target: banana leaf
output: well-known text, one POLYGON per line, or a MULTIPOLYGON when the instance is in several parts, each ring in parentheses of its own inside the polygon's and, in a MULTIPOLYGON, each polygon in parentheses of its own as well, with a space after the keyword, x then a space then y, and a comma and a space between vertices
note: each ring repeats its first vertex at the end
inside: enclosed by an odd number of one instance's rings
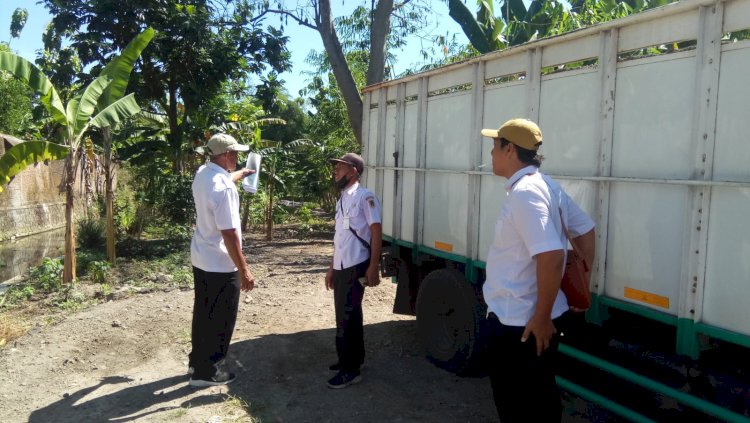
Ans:
POLYGON ((484 32, 472 13, 461 0, 449 0, 449 16, 460 25, 463 31, 469 40, 472 46, 481 53, 486 53, 492 51, 484 32))
POLYGON ((63 125, 68 125, 65 108, 56 90, 51 82, 35 65, 23 58, 12 53, 4 52, 0 52, 0 70, 6 70, 22 81, 41 96, 41 101, 55 121, 63 125))
POLYGON ((69 148, 58 144, 40 141, 28 141, 16 145, 6 150, 6 152, 0 159, 0 192, 3 192, 3 186, 10 182, 14 176, 25 169, 30 164, 50 160, 57 160, 66 157, 69 153, 69 148))
POLYGON ((110 61, 103 69, 100 75, 107 75, 111 77, 112 81, 98 100, 98 109, 102 110, 124 96, 134 64, 138 59, 145 48, 153 38, 156 31, 152 28, 148 28, 133 39, 125 48, 120 55, 110 61))
POLYGON ((136 114, 140 113, 141 110, 134 97, 134 94, 131 93, 108 106, 102 110, 91 120, 89 124, 99 128, 108 127, 113 127, 118 123, 136 114))
MULTIPOLYGON (((102 75, 98 77, 86 87, 83 93, 75 98, 78 102, 77 107, 73 108, 69 108, 74 114, 69 116, 72 120, 74 130, 72 131, 76 134, 80 134, 95 112, 99 98, 112 81, 111 77, 107 75, 102 75)), ((72 99, 70 103, 74 101, 72 99)))

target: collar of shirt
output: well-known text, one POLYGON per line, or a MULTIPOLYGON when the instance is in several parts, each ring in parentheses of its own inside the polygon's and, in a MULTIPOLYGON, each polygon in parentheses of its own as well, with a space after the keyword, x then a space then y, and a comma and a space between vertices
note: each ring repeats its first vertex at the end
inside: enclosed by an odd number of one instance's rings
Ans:
POLYGON ((360 184, 358 183, 360 182, 355 182, 350 188, 346 190, 346 192, 348 195, 352 195, 358 188, 360 184))
POLYGON ((505 191, 510 192, 515 183, 519 181, 522 177, 528 175, 532 175, 538 172, 538 167, 530 165, 519 170, 512 175, 508 180, 505 185, 505 191))
POLYGON ((208 162, 206 166, 218 172, 225 174, 226 176, 230 176, 229 172, 228 172, 223 168, 215 163, 211 162, 208 162))

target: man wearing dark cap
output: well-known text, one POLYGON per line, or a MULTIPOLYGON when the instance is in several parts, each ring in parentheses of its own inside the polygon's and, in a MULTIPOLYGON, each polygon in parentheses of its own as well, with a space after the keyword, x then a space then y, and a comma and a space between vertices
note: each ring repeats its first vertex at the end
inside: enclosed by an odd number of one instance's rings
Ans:
POLYGON ((487 256, 486 280, 483 286, 483 295, 488 308, 490 376, 496 408, 502 422, 560 422, 562 409, 555 378, 559 332, 564 315, 569 309, 566 297, 560 289, 568 243, 564 228, 568 230, 572 242, 579 246, 587 263, 593 263, 595 242, 593 221, 573 201, 554 180, 538 171, 543 157, 537 154, 542 142, 542 132, 535 123, 526 119, 513 119, 506 122, 498 129, 484 129, 481 134, 493 139, 494 145, 491 152, 493 173, 506 178, 507 195, 497 220, 494 237, 487 256))
POLYGON ((236 182, 255 171, 249 169, 235 170, 239 152, 249 150, 248 146, 240 144, 229 134, 217 134, 211 137, 206 147, 210 162, 200 167, 194 178, 192 189, 196 210, 196 227, 191 243, 191 260, 193 267, 195 293, 191 336, 192 348, 189 358, 190 385, 196 387, 216 386, 230 383, 235 379, 235 375, 224 370, 222 365, 227 355, 237 316, 240 290, 249 291, 254 287, 254 280, 242 251, 242 240, 239 209, 239 199, 236 182))
POLYGON ((381 248, 381 237, 382 231, 380 202, 373 193, 359 184, 364 167, 364 163, 361 157, 354 153, 348 153, 340 158, 330 160, 334 165, 334 181, 341 194, 336 206, 334 245, 334 253, 331 265, 325 277, 326 290, 333 289, 336 321, 336 346, 338 362, 328 368, 337 374, 328 381, 328 386, 333 389, 344 388, 361 380, 360 367, 364 361, 363 317, 362 302, 366 286, 376 286, 380 283, 378 270, 381 248))

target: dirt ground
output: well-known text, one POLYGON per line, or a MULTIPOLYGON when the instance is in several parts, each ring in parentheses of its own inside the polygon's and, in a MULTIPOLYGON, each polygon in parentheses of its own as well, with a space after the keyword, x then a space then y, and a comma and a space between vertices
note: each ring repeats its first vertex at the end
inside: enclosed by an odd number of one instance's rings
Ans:
MULTIPOLYGON (((56 324, 41 324, 0 351, 0 417, 3 422, 266 422, 484 422, 497 421, 488 378, 461 378, 432 366, 417 340, 415 318, 391 314, 396 287, 389 279, 366 291, 364 306, 365 312, 366 362, 361 383, 342 390, 327 389, 326 380, 332 376, 326 367, 336 361, 332 293, 324 289, 323 278, 333 248, 329 237, 299 240, 284 239, 267 242, 253 234, 245 245, 257 281, 255 290, 243 295, 228 362, 239 378, 229 386, 198 389, 188 387, 187 365, 193 292, 189 290, 156 291, 102 304, 78 313, 64 315, 56 324)), ((606 416, 575 397, 563 394, 566 411, 565 421, 607 420, 606 416)))

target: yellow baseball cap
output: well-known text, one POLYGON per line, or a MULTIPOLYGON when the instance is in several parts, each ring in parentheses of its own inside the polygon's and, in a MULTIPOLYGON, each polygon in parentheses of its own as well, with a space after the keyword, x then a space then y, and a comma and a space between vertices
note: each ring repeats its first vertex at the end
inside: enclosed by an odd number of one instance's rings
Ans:
POLYGON ((517 118, 509 120, 501 125, 499 129, 481 129, 481 135, 492 138, 503 138, 523 149, 535 151, 542 145, 542 132, 536 123, 528 119, 517 118))

